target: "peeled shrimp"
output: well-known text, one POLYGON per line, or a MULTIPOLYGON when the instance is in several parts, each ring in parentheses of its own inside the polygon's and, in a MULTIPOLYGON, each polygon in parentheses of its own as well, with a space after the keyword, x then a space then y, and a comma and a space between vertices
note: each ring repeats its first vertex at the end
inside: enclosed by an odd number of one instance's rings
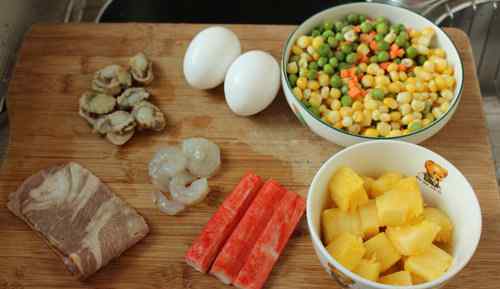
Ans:
POLYGON ((186 167, 187 163, 187 159, 182 152, 177 146, 172 146, 163 148, 158 151, 150 162, 149 165, 149 175, 151 179, 153 184, 158 187, 161 191, 165 192, 169 191, 169 184, 172 177, 184 171, 186 167))
POLYGON ((219 168, 221 163, 220 153, 220 149, 216 144, 206 139, 202 138, 191 138, 185 139, 182 143, 182 150, 187 159, 187 168, 190 173, 196 176, 201 177, 209 177, 215 174, 219 168))
POLYGON ((207 195, 209 191, 208 182, 206 178, 197 179, 193 176, 186 172, 184 172, 173 177, 170 183, 170 192, 172 199, 180 203, 187 205, 192 205, 201 202, 207 195), (191 184, 188 186, 189 182, 191 184))
POLYGON ((181 212, 186 208, 185 205, 179 202, 173 200, 169 200, 162 192, 157 191, 153 193, 153 200, 154 202, 161 212, 170 215, 175 215, 181 212))

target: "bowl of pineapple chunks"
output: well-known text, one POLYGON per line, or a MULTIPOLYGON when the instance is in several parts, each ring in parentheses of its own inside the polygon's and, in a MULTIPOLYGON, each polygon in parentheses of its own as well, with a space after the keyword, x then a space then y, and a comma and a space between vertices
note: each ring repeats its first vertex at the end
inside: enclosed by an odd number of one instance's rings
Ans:
POLYGON ((468 262, 474 254, 481 236, 481 210, 473 188, 456 167, 439 155, 421 146, 400 141, 382 140, 357 144, 341 151, 326 161, 316 174, 309 189, 307 203, 307 222, 314 248, 321 264, 330 275, 346 288, 369 289, 410 288, 420 289, 439 288, 456 275, 468 262))

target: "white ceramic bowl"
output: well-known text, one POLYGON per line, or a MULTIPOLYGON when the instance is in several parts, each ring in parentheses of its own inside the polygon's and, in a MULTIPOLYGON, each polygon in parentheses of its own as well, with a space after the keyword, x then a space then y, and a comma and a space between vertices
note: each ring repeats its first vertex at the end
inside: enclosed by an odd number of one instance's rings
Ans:
POLYGON ((463 84, 463 65, 457 50, 450 38, 437 26, 425 18, 417 14, 406 9, 383 4, 373 3, 352 3, 333 7, 316 14, 311 17, 304 22, 291 34, 287 40, 282 54, 281 69, 282 87, 288 103, 292 110, 301 122, 308 127, 315 133, 328 140, 342 146, 348 146, 353 144, 380 138, 376 138, 353 135, 339 129, 333 128, 312 114, 294 95, 287 79, 286 66, 291 52, 291 48, 298 38, 302 35, 308 34, 315 27, 326 21, 335 21, 340 19, 351 13, 357 13, 366 15, 375 18, 379 16, 384 16, 393 23, 402 23, 409 27, 420 30, 426 27, 433 27, 436 32, 436 36, 432 44, 442 48, 446 51, 448 61, 454 68, 456 83, 453 100, 448 111, 437 121, 425 128, 405 136, 390 138, 403 140, 414 143, 419 143, 427 139, 435 134, 450 120, 456 109, 460 100, 463 84))
POLYGON ((360 174, 377 176, 386 171, 396 171, 408 176, 417 176, 425 203, 444 210, 451 219, 454 226, 452 253, 454 260, 452 265, 444 275, 432 282, 411 286, 405 286, 405 288, 424 289, 439 288, 456 275, 468 262, 474 253, 480 239, 482 222, 480 207, 475 194, 470 184, 455 166, 439 155, 423 147, 411 143, 389 140, 380 140, 357 144, 343 150, 333 156, 325 162, 316 174, 309 189, 306 209, 308 226, 315 251, 322 265, 327 272, 344 286, 348 288, 367 289, 391 289, 396 287, 373 282, 363 278, 349 271, 329 255, 321 240, 321 213, 326 207, 326 202, 328 195, 327 186, 330 178, 337 169, 343 166, 351 167, 360 174), (439 189, 431 185, 423 178, 425 171, 424 162, 430 159, 447 170, 449 174, 439 184, 439 189))

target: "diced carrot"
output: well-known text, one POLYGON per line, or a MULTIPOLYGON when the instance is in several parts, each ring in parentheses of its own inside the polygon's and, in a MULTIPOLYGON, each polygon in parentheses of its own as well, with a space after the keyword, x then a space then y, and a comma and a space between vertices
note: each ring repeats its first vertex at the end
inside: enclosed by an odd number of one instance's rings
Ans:
POLYGON ((357 26, 354 26, 353 31, 358 33, 361 32, 361 29, 359 25, 355 25, 357 26))
POLYGON ((351 76, 351 74, 350 70, 346 69, 344 69, 340 71, 340 74, 341 78, 347 78, 351 76))
POLYGON ((400 48, 397 53, 398 57, 402 57, 403 56, 405 52, 404 49, 400 48))
POLYGON ((372 40, 369 45, 372 50, 376 51, 378 48, 378 46, 376 42, 372 40))
POLYGON ((393 59, 397 57, 398 55, 398 51, 396 50, 391 50, 389 54, 391 59, 393 59))
POLYGON ((398 50, 399 48, 399 46, 397 44, 393 43, 390 48, 391 52, 393 50, 398 50))
POLYGON ((400 65, 398 67, 399 71, 405 72, 407 69, 407 67, 402 64, 398 64, 400 65))
POLYGON ((361 89, 357 86, 351 86, 348 91, 348 95, 352 97, 354 99, 358 99, 362 97, 363 95, 362 89, 361 89))
POLYGON ((368 62, 369 59, 367 55, 362 53, 358 53, 358 63, 364 63, 368 62))
POLYGON ((378 65, 382 68, 382 69, 387 70, 388 66, 392 63, 390 62, 385 62, 378 65))

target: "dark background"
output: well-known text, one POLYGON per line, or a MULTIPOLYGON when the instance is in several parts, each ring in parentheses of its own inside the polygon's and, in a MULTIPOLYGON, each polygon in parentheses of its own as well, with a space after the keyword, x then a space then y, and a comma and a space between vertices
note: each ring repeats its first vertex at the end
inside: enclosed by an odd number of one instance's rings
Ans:
POLYGON ((101 18, 101 22, 164 22, 209 23, 246 24, 299 24, 314 14, 320 11, 333 6, 358 1, 296 0, 272 0, 264 1, 260 0, 240 1, 236 0, 232 1, 204 0, 152 0, 148 1, 126 0, 113 1, 101 18))

